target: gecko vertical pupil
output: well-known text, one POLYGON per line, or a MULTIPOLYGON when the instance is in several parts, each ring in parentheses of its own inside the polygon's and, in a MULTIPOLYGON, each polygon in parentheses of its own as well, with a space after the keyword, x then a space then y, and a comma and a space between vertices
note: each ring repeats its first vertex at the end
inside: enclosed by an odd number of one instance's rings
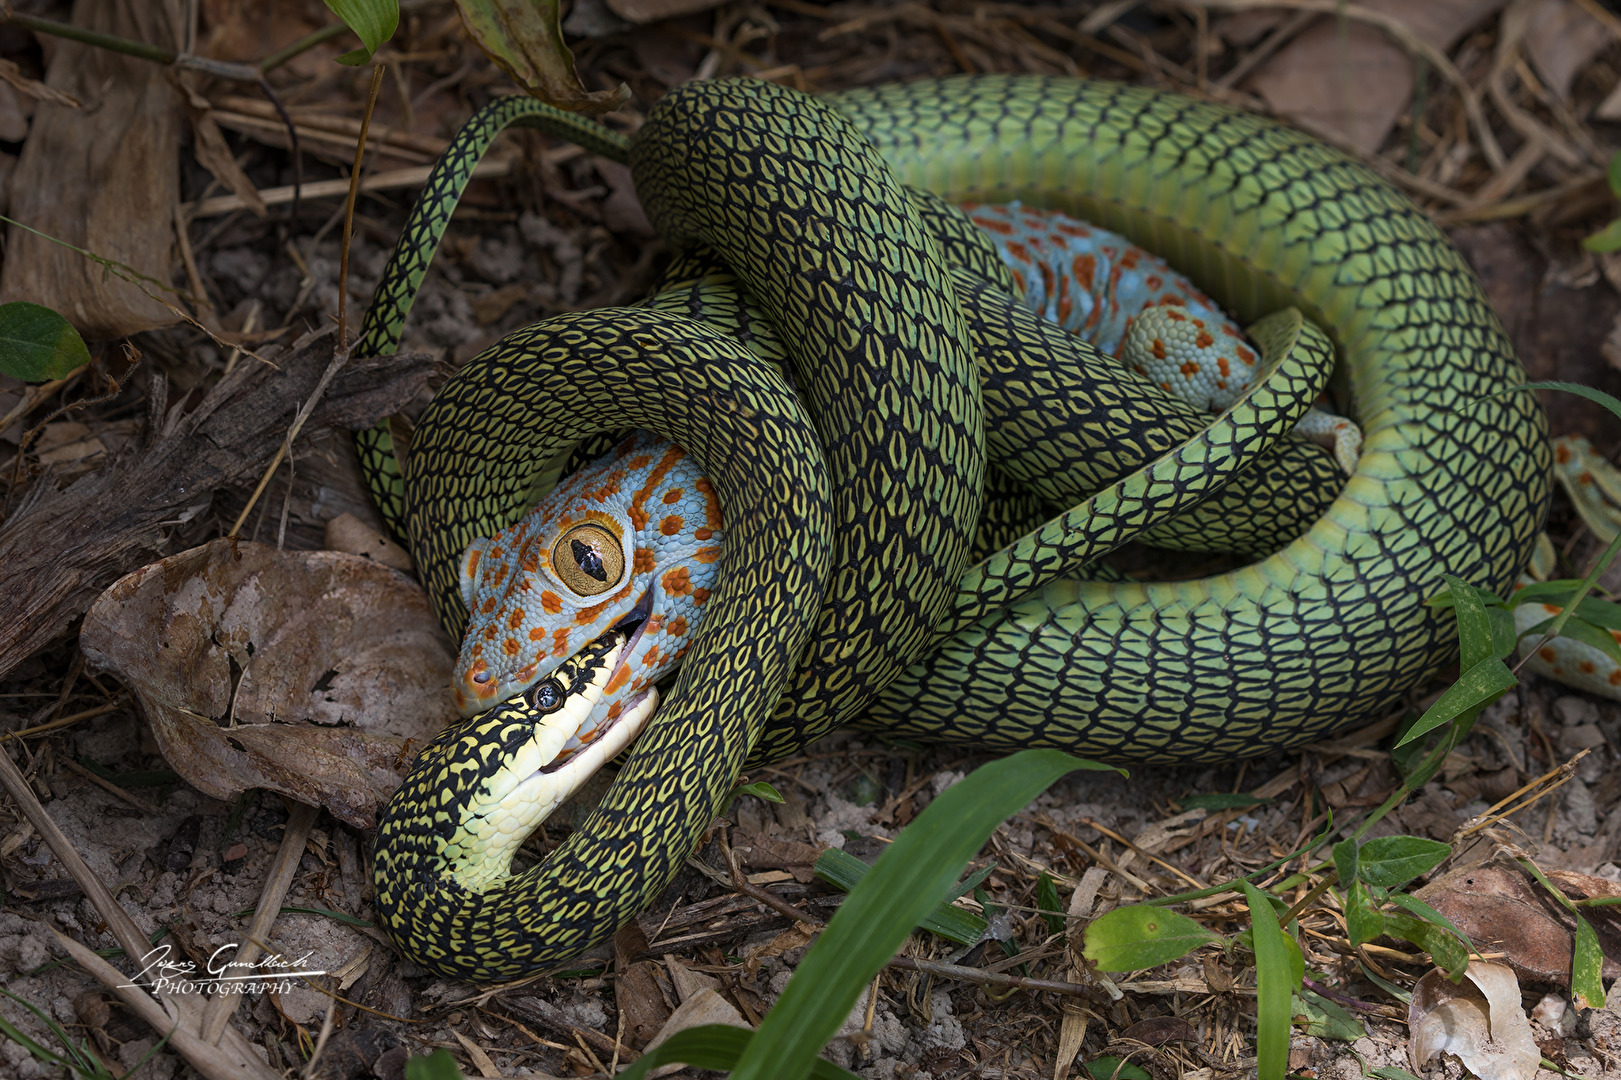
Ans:
POLYGON ((572 539, 571 544, 571 553, 582 571, 598 581, 607 584, 607 573, 600 556, 595 549, 578 539, 572 539))
POLYGON ((560 581, 578 596, 587 597, 599 595, 619 585, 626 574, 626 560, 620 537, 605 524, 593 521, 578 524, 566 530, 553 545, 550 562, 552 570, 560 581))

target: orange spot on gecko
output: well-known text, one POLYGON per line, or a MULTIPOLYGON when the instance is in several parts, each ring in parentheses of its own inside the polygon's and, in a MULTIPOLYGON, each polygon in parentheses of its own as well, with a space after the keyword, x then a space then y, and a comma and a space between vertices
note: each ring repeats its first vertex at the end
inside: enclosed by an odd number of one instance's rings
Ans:
POLYGON ((571 655, 572 651, 569 647, 569 628, 562 628, 555 631, 553 635, 553 656, 564 657, 571 655))
POLYGON ((684 525, 684 519, 679 515, 671 515, 664 518, 660 524, 660 531, 662 535, 669 536, 677 535, 682 529, 684 525))
POLYGON ((1072 264, 1072 272, 1077 282, 1089 288, 1096 273, 1096 259, 1090 255, 1082 255, 1075 258, 1072 264))
POLYGON ((622 711, 623 706, 623 702, 617 701, 611 704, 606 717, 611 720, 618 718, 622 711))
POLYGON ((670 635, 678 637, 683 635, 687 632, 688 626, 687 622, 684 617, 679 615, 670 621, 667 631, 670 635))
POLYGON ((1583 674, 1592 674, 1596 671, 1594 663, 1586 661, 1581 661, 1579 665, 1580 669, 1583 674))
POLYGON ((1255 354, 1243 346, 1237 347, 1237 353, 1240 360, 1245 366, 1253 366, 1255 361, 1255 354))
MULTIPOLYGON (((1555 458, 1557 463, 1562 465, 1568 463, 1571 457, 1568 447, 1560 445, 1555 447, 1555 458)), ((477 559, 477 553, 472 554, 472 565, 476 565, 477 559)))
POLYGON ((1220 375, 1224 378, 1230 376, 1230 362, 1226 356, 1218 357, 1217 365, 1220 375))
POLYGON ((1561 614, 1562 608, 1558 606, 1546 603, 1541 606, 1544 608, 1545 612, 1551 615, 1561 614))
POLYGON ((638 505, 631 505, 627 511, 634 531, 640 531, 646 528, 651 516, 638 505))
POLYGON ((683 566, 667 572, 660 581, 666 593, 677 596, 688 595, 692 589, 689 572, 687 568, 683 566))
POLYGON ((1621 669, 1617 669, 1611 671, 1607 679, 1608 683, 1613 686, 1621 686, 1621 669))
POLYGON ((541 601, 542 609, 548 614, 559 614, 562 609, 562 600, 558 595, 548 589, 541 592, 541 601))
POLYGON ((604 694, 611 694, 616 692, 625 685, 630 677, 630 671, 628 666, 620 666, 613 673, 605 687, 604 694))
POLYGON ((1159 360, 1164 360, 1166 357, 1166 347, 1161 339, 1155 338, 1151 344, 1151 352, 1154 357, 1159 360))
POLYGON ((712 563, 720 557, 721 553, 721 548, 717 546, 707 546, 697 550, 693 556, 698 562, 706 564, 712 563))
POLYGON ((544 627, 537 626, 529 631, 528 637, 530 641, 535 642, 543 641, 547 637, 547 632, 544 627))
POLYGON ((659 648, 655 645, 650 647, 644 655, 643 662, 646 665, 651 665, 657 662, 659 658, 659 648))
POLYGON ((509 617, 508 622, 509 629, 516 630, 522 626, 523 620, 523 611, 519 608, 515 608, 509 617))
POLYGON ((647 548, 636 548, 633 553, 632 567, 635 574, 642 574, 649 573, 654 569, 655 559, 653 551, 647 548))
POLYGON ((1191 377, 1197 375, 1201 370, 1199 365, 1195 362, 1191 361, 1187 361, 1182 364, 1179 370, 1184 376, 1191 377))
POLYGON ((692 594, 695 604, 702 606, 711 595, 711 590, 699 587, 693 590, 692 594))
POLYGON ((1552 664, 1556 658, 1556 654, 1551 647, 1545 647, 1539 650, 1539 656, 1546 662, 1552 664))
POLYGON ((1210 335, 1208 331, 1200 330, 1195 340, 1195 345, 1200 348, 1210 348, 1214 343, 1214 338, 1210 335))
POLYGON ((1178 311, 1172 310, 1167 310, 1165 313, 1167 318, 1169 318, 1175 321, 1186 321, 1186 315, 1178 311))
POLYGON ((508 637, 503 644, 503 650, 507 656, 514 656, 518 654, 520 650, 520 644, 516 639, 508 637))
POLYGON ((1163 287, 1163 280, 1157 275, 1148 275, 1144 280, 1145 285, 1151 290, 1156 292, 1163 287))
POLYGON ((662 501, 667 505, 673 505, 681 500, 684 494, 684 489, 678 488, 673 488, 665 492, 662 501))

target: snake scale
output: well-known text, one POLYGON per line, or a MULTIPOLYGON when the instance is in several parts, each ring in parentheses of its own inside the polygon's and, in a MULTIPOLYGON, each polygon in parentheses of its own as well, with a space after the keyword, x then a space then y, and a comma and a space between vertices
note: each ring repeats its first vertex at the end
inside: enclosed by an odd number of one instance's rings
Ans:
MULTIPOLYGON (((1372 714, 1430 678, 1453 657, 1450 627, 1424 604, 1446 571, 1501 593, 1528 559, 1549 501, 1546 419, 1528 394, 1497 395, 1524 380, 1513 351, 1463 260, 1419 210, 1365 168, 1302 134, 1258 118, 1162 92, 1070 79, 986 76, 896 85, 814 99, 756 81, 688 84, 660 100, 628 150, 649 217, 676 247, 712 249, 790 354, 789 376, 736 339, 675 311, 638 308, 572 313, 515 333, 464 367, 437 396, 412 435, 402 484, 386 428, 359 434, 361 456, 386 519, 405 535, 447 627, 465 625, 456 572, 463 548, 523 513, 539 466, 595 432, 647 427, 701 460, 726 512, 727 550, 720 586, 675 685, 601 805, 539 868, 481 890, 446 889, 434 872, 458 834, 451 772, 421 763, 379 825, 378 911, 415 959, 465 978, 506 978, 576 954, 610 934, 674 874, 746 761, 775 758, 850 719, 904 736, 995 749, 1045 745, 1119 761, 1217 760, 1299 743, 1372 714), (1103 469, 1082 505, 969 569, 985 460, 1009 417, 978 386, 987 324, 1013 349, 1050 345, 1039 326, 975 315, 952 239, 930 237, 931 203, 904 184, 956 202, 1012 202, 1063 209, 1157 251, 1245 321, 1292 307, 1258 327, 1289 359, 1209 431, 1158 436, 1164 458, 1103 469), (1317 394, 1307 357, 1328 351, 1338 356, 1335 392, 1366 437, 1358 470, 1307 531, 1258 563, 1217 577, 1170 583, 1093 583, 1073 577, 1084 562, 1201 501, 1288 429, 1317 394)), ((431 177, 373 301, 358 350, 389 353, 471 165, 505 125, 568 126, 595 151, 624 156, 618 137, 521 99, 502 99, 471 121, 431 177)), ((1037 479, 1068 469, 1073 431, 1042 441, 1071 388, 1060 382, 1045 399, 1016 405, 1037 427, 1019 452, 1037 479)), ((479 734, 521 723, 534 702, 517 697, 446 735, 489 764, 497 746, 479 734)), ((1153 429, 1158 415, 1120 400, 1129 432, 1153 429)))

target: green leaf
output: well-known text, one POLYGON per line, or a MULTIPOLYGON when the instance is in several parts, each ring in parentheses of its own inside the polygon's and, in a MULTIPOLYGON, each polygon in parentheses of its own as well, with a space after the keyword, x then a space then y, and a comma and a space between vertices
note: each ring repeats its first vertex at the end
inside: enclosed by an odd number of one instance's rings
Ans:
POLYGON ((1370 1071, 1369 1075, 1376 1077, 1380 1080, 1420 1080, 1414 1074, 1395 1066, 1377 1067, 1370 1071))
POLYGON ((918 922, 933 910, 1000 822, 1027 804, 1054 781, 1078 769, 1106 770, 1107 766, 1051 750, 1025 750, 983 766, 936 797, 892 843, 828 923, 736 1065, 732 1080, 799 1080, 810 1072, 820 1050, 840 1027, 863 988, 892 957, 918 922))
POLYGON ((1481 709, 1517 683, 1517 678, 1501 659, 1492 656, 1467 669, 1452 686, 1448 688, 1412 726, 1397 745, 1404 745, 1434 729, 1457 720, 1466 725, 1470 724, 1481 709))
POLYGON ((408 1059, 405 1066, 405 1080, 463 1080, 463 1075, 454 1058, 448 1050, 441 1048, 426 1056, 414 1056, 408 1059))
POLYGON ((1347 891, 1345 912, 1348 936, 1353 947, 1358 947, 1379 937, 1385 932, 1384 918, 1363 882, 1358 881, 1347 891))
POLYGON ((1589 922, 1580 914, 1576 913, 1576 927, 1571 988, 1574 1002, 1580 1008, 1604 1008, 1606 999, 1601 979, 1604 956, 1595 933, 1589 922))
POLYGON ((1359 957, 1357 963, 1362 975, 1393 998, 1405 1004, 1411 1004, 1411 992, 1395 984, 1373 972, 1359 957))
POLYGON ((1467 950, 1476 951, 1469 938, 1448 918, 1422 901, 1411 895, 1397 892, 1389 894, 1389 900, 1417 916, 1445 929, 1457 937, 1467 950))
POLYGON ((630 96, 626 85, 612 91, 586 92, 576 70, 573 57, 563 38, 558 0, 457 0, 464 26, 477 45, 525 91, 546 103, 571 111, 606 112, 618 107, 630 96))
POLYGON ((1368 1035, 1362 1021, 1338 1004, 1308 990, 1302 990, 1294 999, 1293 1015, 1306 1017, 1305 1031, 1310 1035, 1347 1042, 1353 1042, 1368 1035))
POLYGON ((1475 588, 1451 574, 1442 574, 1453 598, 1460 643, 1460 666, 1466 670, 1493 656, 1493 633, 1486 611, 1486 602, 1475 588))
POLYGON ((1404 914, 1391 912, 1384 915, 1386 932, 1389 936, 1410 942, 1427 952, 1435 964, 1455 983, 1461 978, 1467 963, 1467 952, 1464 946, 1452 933, 1432 923, 1404 914))
MULTIPOLYGON (((919 927, 962 945, 973 946, 982 940, 988 925, 985 919, 969 911, 946 902, 942 902, 918 923, 919 927)), ((865 863, 839 849, 827 848, 818 858, 813 870, 818 877, 847 892, 853 891, 870 869, 865 863)), ((994 864, 969 879, 963 892, 970 890, 994 869, 994 864)))
POLYGON ((50 308, 23 301, 0 304, 0 373, 28 382, 43 382, 62 378, 90 361, 88 350, 79 334, 69 322, 50 308))
POLYGON ((1123 972, 1147 969, 1175 960, 1206 944, 1217 942, 1220 938, 1189 917, 1166 909, 1139 904, 1115 909, 1088 923, 1083 936, 1083 955, 1105 972, 1123 972))
POLYGON ((1597 650, 1614 660, 1617 664, 1621 664, 1621 646, 1608 630, 1587 621, 1580 616, 1578 606, 1578 614, 1569 619, 1560 630, 1560 636, 1579 642, 1597 650))
POLYGON ((340 56, 337 62, 351 66, 357 66, 369 62, 374 54, 396 31, 399 18, 398 0, 324 0, 326 6, 344 22, 361 40, 362 47, 340 56))
POLYGON ((1611 157, 1607 167, 1607 178, 1610 189, 1617 198, 1621 198, 1621 152, 1618 152, 1611 157))
POLYGON ((1114 1056, 1102 1056, 1085 1063, 1084 1068, 1093 1080, 1110 1080, 1114 1078, 1121 1080, 1152 1080, 1151 1075, 1139 1067, 1114 1056))
POLYGON ((1334 845, 1332 849, 1332 856, 1339 883, 1347 889, 1358 880, 1358 841, 1354 838, 1349 838, 1334 845))
POLYGON ((1258 1080, 1283 1080, 1287 1069, 1290 1034, 1291 1000, 1294 989, 1289 959, 1276 912, 1265 894, 1247 882, 1243 882, 1242 887, 1250 912, 1257 973, 1257 1034, 1258 1080))
MULTIPOLYGON (((724 1025, 706 1025, 681 1031, 645 1054, 629 1067, 617 1074, 615 1080, 642 1080, 652 1070, 667 1064, 684 1063, 696 1069, 723 1071, 733 1068, 751 1045, 756 1043, 758 1034, 743 1028, 724 1025)), ((817 1080, 861 1080, 855 1075, 820 1057, 808 1065, 808 1075, 817 1080)), ((418 1080, 407 1075, 407 1080, 418 1080)))
POLYGON ((1361 846, 1359 877, 1368 883, 1388 888, 1396 888, 1440 864, 1452 851, 1447 844, 1424 838, 1409 836, 1386 836, 1367 841, 1361 846))
POLYGON ((1184 809, 1204 809, 1208 811, 1217 811, 1231 809, 1238 809, 1270 803, 1271 799, 1240 793, 1208 793, 1183 797, 1179 801, 1184 809))
POLYGON ((1508 608, 1495 606, 1487 609, 1488 618, 1491 624, 1493 655, 1506 660, 1514 651, 1518 642, 1514 615, 1508 608))
POLYGON ((741 785, 734 789, 733 796, 752 795, 771 803, 783 804, 786 800, 775 787, 766 781, 758 781, 747 784, 741 785))
POLYGON ((1065 924, 1062 908, 1054 881, 1050 874, 1044 871, 1038 877, 1036 896, 1038 908, 1042 911, 1050 933, 1056 934, 1064 932, 1065 924))
POLYGON ((1583 241, 1584 248, 1595 253, 1607 253, 1621 249, 1621 218, 1612 221, 1598 232, 1587 237, 1583 241))

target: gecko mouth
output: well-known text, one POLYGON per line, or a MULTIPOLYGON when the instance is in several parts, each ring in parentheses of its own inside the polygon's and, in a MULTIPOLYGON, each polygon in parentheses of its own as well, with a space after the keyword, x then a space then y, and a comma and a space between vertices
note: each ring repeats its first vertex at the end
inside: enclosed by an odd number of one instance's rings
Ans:
POLYGON ((636 647, 649 622, 653 601, 652 590, 650 586, 640 597, 634 607, 610 629, 610 633, 621 633, 626 635, 627 640, 609 677, 609 685, 613 685, 614 679, 635 654, 636 647))
POLYGON ((650 717, 657 703, 657 696, 652 686, 627 698, 622 709, 617 715, 605 718, 600 722, 585 721, 566 742, 551 762, 536 771, 542 775, 554 773, 566 766, 580 752, 597 743, 622 725, 628 725, 631 729, 623 743, 627 743, 637 735, 650 717))

